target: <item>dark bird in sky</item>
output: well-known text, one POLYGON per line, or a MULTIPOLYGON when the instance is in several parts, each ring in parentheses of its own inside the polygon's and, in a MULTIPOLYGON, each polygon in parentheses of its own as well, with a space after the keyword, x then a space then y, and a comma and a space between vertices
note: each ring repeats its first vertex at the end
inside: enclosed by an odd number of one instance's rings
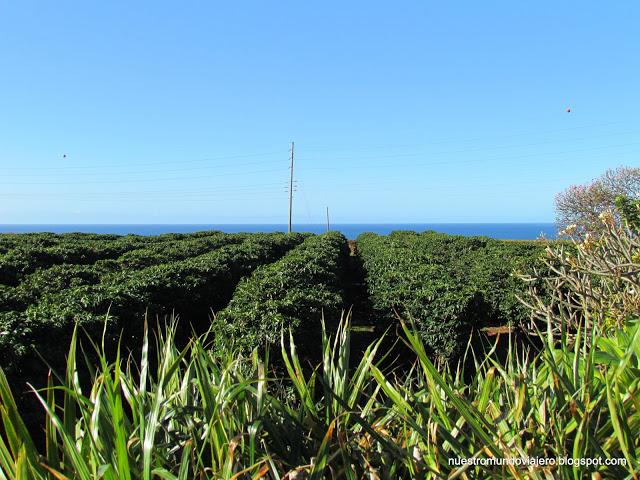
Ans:
POLYGON ((571 109, 570 108, 566 108, 566 112, 569 113, 571 112, 571 109))
POLYGON ((67 157, 67 154, 63 154, 62 157, 64 159, 68 158, 67 157))

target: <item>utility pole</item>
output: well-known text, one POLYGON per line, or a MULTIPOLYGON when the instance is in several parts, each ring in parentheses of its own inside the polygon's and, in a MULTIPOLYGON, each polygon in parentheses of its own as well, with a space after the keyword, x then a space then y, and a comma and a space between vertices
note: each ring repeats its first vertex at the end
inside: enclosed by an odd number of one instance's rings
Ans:
POLYGON ((329 213, 329 208, 327 205, 326 210, 326 216, 327 228, 327 232, 330 231, 329 213))
POLYGON ((292 216, 293 194, 293 186, 294 164, 294 143, 292 140, 291 144, 290 169, 290 175, 289 198, 289 214, 288 229, 288 233, 292 233, 292 216))

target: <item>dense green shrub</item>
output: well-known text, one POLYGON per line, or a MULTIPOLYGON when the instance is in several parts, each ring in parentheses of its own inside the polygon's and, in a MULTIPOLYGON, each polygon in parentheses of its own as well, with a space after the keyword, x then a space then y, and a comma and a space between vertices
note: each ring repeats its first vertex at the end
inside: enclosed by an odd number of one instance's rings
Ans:
POLYGON ((297 332, 297 342, 306 355, 321 343, 321 321, 323 312, 328 323, 335 322, 345 304, 343 289, 343 279, 345 264, 349 251, 346 238, 338 232, 329 232, 322 235, 310 237, 277 262, 260 267, 240 282, 227 308, 217 315, 214 324, 215 341, 219 347, 235 347, 247 351, 279 342, 282 330, 290 327, 297 332))
POLYGON ((0 313, 0 366, 15 383, 16 387, 23 387, 27 381, 36 384, 41 383, 44 379, 47 363, 59 372, 64 364, 66 351, 64 345, 71 337, 74 328, 76 324, 96 340, 101 338, 105 323, 108 327, 106 341, 113 345, 117 335, 114 319, 107 319, 106 315, 99 316, 86 312, 81 313, 77 310, 72 313, 74 321, 61 321, 62 310, 59 317, 44 317, 28 315, 24 312, 10 311, 0 313))
MULTIPOLYGON (((47 295, 85 285, 94 285, 100 282, 101 278, 108 273, 118 269, 119 265, 114 260, 103 260, 90 265, 63 264, 40 270, 25 276, 19 285, 11 288, 13 292, 13 302, 8 304, 6 310, 24 310, 30 305, 37 303, 41 297, 47 295)), ((3 310, 2 300, 0 297, 0 311, 3 310)))
POLYGON ((174 310, 190 320, 205 317, 210 309, 216 311, 224 307, 229 300, 239 280, 259 266, 277 260, 290 249, 302 242, 305 236, 298 234, 287 235, 281 234, 255 234, 249 236, 241 244, 230 244, 207 253, 180 261, 152 266, 138 271, 119 271, 105 277, 100 286, 107 292, 106 296, 116 299, 126 299, 124 304, 113 303, 112 313, 135 317, 137 312, 146 309, 153 313, 162 314, 170 313, 174 310))
POLYGON ((0 284, 0 312, 4 311, 22 309, 20 308, 23 304, 22 300, 16 292, 16 288, 0 284))
POLYGON ((225 245, 240 243, 247 235, 215 233, 211 235, 190 237, 182 240, 168 240, 161 242, 146 242, 144 247, 127 251, 116 259, 99 260, 92 264, 88 265, 74 263, 65 263, 44 268, 23 276, 21 281, 14 289, 0 285, 0 311, 13 310, 24 310, 30 305, 36 303, 42 296, 71 288, 87 285, 94 285, 100 283, 107 274, 117 272, 134 269, 142 269, 149 266, 170 263, 204 254, 225 245))
POLYGON ((0 284, 17 285, 24 276, 41 269, 61 264, 92 264, 99 260, 116 258, 126 251, 141 247, 140 241, 122 240, 95 242, 66 242, 46 247, 26 245, 17 245, 6 253, 0 256, 0 284))
MULTIPOLYGON (((107 311, 110 316, 107 340, 119 338, 125 347, 137 344, 142 328, 141 319, 147 311, 152 318, 175 312, 184 320, 184 336, 190 333, 189 323, 199 330, 207 328, 210 310, 221 310, 229 300, 238 281, 260 265, 277 260, 289 250, 302 242, 306 236, 301 234, 249 234, 242 243, 223 246, 201 255, 179 261, 156 265, 139 270, 124 271, 111 268, 115 262, 97 264, 92 266, 62 265, 38 272, 28 277, 31 283, 24 287, 34 293, 40 288, 37 299, 23 311, 0 312, 0 365, 11 374, 22 371, 28 379, 32 364, 42 365, 35 352, 50 361, 63 361, 58 346, 67 342, 75 324, 79 324, 95 336, 101 334, 107 311)), ((0 289, 0 294, 8 298, 22 287, 0 289)))
POLYGON ((118 258, 117 262, 125 269, 138 269, 162 263, 168 263, 201 255, 207 252, 225 245, 232 244, 237 244, 247 238, 246 234, 228 234, 220 233, 218 234, 203 236, 194 236, 193 238, 169 240, 152 244, 140 249, 137 249, 126 252, 118 258))
MULTIPOLYGON (((189 239, 197 240, 211 238, 222 241, 226 236, 219 232, 198 232, 191 234, 168 234, 156 236, 150 236, 128 235, 124 236, 72 233, 74 234, 44 234, 0 235, 0 240, 7 248, 6 252, 0 254, 0 284, 11 285, 17 285, 27 275, 38 270, 61 264, 73 264, 90 265, 100 260, 115 259, 128 252, 146 248, 152 248, 156 245, 170 242, 183 241, 189 239)), ((233 239, 233 235, 228 238, 233 239)))
POLYGON ((534 242, 508 242, 479 237, 452 236, 430 232, 419 234, 412 232, 395 232, 385 237, 373 234, 364 234, 358 237, 357 243, 366 273, 367 286, 374 311, 380 321, 391 322, 396 312, 414 319, 425 342, 435 354, 444 357, 451 357, 459 353, 473 327, 502 324, 528 314, 515 297, 524 292, 524 285, 511 276, 513 270, 530 268, 542 252, 542 247, 534 242))
POLYGON ((51 246, 57 244, 60 240, 60 236, 50 233, 24 233, 22 234, 0 234, 0 254, 3 254, 18 246, 45 247, 51 246))
POLYGON ((530 313, 516 297, 525 295, 526 287, 520 278, 512 273, 520 273, 529 272, 535 267, 540 267, 545 244, 537 241, 503 241, 491 239, 487 239, 485 248, 472 257, 470 279, 481 293, 485 310, 483 318, 483 325, 503 325, 511 322, 514 326, 527 319, 530 313))

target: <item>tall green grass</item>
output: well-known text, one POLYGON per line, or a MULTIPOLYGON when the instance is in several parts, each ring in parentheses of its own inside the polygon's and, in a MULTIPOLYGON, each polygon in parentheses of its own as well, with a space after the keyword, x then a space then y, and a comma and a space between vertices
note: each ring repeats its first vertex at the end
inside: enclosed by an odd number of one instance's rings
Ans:
POLYGON ((39 449, 25 426, 5 378, 0 371, 0 414, 3 432, 0 442, 0 479, 242 479, 247 478, 294 479, 487 478, 578 479, 592 474, 594 478, 637 478, 640 467, 640 322, 630 322, 613 336, 599 337, 593 330, 572 343, 546 343, 540 351, 510 344, 505 358, 499 359, 494 345, 485 352, 466 351, 474 370, 435 365, 426 354, 425 345, 409 324, 402 324, 404 339, 414 356, 411 368, 402 371, 383 366, 382 339, 368 347, 355 366, 350 366, 350 324, 346 318, 332 337, 324 332, 322 363, 314 368, 302 365, 292 337, 283 334, 282 353, 284 376, 274 377, 267 356, 213 355, 208 335, 194 339, 180 351, 174 341, 176 322, 171 322, 153 342, 146 328, 140 358, 118 356, 109 360, 97 344, 98 365, 87 364, 92 378, 87 388, 79 382, 78 365, 87 362, 74 334, 64 375, 58 379, 50 375, 48 388, 34 392, 46 413, 44 448, 39 449), (544 466, 451 466, 450 458, 498 458, 542 457, 549 458, 624 458, 626 465, 590 467, 571 465, 544 466))

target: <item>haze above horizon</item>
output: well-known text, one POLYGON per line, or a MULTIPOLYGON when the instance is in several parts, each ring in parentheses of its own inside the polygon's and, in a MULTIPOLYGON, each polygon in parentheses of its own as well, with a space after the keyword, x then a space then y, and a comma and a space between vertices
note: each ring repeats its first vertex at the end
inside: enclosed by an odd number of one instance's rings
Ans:
POLYGON ((148 223, 161 224, 286 223, 288 206, 289 142, 295 140, 294 218, 297 223, 323 223, 327 205, 334 223, 496 223, 553 221, 553 195, 571 184, 587 182, 612 166, 636 165, 640 149, 639 84, 640 4, 631 1, 586 4, 582 2, 437 2, 370 3, 231 2, 225 3, 115 2, 87 5, 66 1, 51 3, 26 1, 0 3, 0 59, 4 68, 0 80, 0 224, 105 224, 148 223))

